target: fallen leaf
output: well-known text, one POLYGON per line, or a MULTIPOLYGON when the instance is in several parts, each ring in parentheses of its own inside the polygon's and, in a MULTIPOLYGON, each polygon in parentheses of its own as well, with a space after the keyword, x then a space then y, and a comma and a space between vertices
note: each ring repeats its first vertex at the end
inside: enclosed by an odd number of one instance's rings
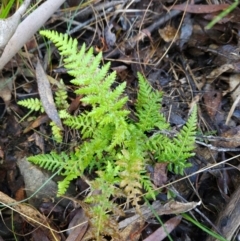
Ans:
POLYGON ((8 108, 8 106, 10 103, 11 99, 11 95, 13 86, 13 82, 15 81, 16 77, 16 75, 11 76, 13 77, 5 78, 0 78, 0 96, 4 101, 5 104, 8 108))
POLYGON ((169 234, 178 226, 181 221, 182 217, 181 216, 177 216, 172 218, 163 224, 163 226, 159 228, 153 233, 145 239, 143 240, 146 241, 160 241, 167 237, 168 235, 169 234))
POLYGON ((234 70, 235 68, 233 64, 224 64, 220 66, 220 67, 213 70, 212 69, 211 73, 205 78, 208 79, 208 83, 211 83, 218 77, 223 73, 224 73, 228 71, 234 70))
POLYGON ((140 237, 142 229, 144 227, 145 221, 143 219, 139 219, 133 223, 129 224, 125 229, 121 231, 121 235, 122 241, 138 241, 140 237))
POLYGON ((80 101, 82 97, 80 94, 79 96, 78 96, 74 99, 72 101, 68 109, 69 113, 71 113, 75 111, 76 111, 76 110, 79 106, 80 105, 80 101))
POLYGON ((15 197, 16 201, 20 201, 25 199, 26 198, 25 189, 24 187, 20 187, 15 193, 15 197))
POLYGON ((113 28, 113 24, 111 24, 105 28, 104 34, 105 40, 106 42, 108 47, 111 47, 115 45, 116 39, 116 35, 110 30, 113 28))
POLYGON ((226 123, 227 126, 237 106, 239 106, 240 98, 240 81, 239 83, 240 78, 240 74, 234 74, 230 76, 229 81, 229 91, 230 91, 233 102, 233 103, 229 112, 225 123, 226 123))
POLYGON ((190 211, 195 208, 202 203, 200 202, 202 201, 198 202, 193 202, 183 203, 175 201, 170 201, 163 206, 165 210, 163 210, 164 214, 177 214, 184 213, 190 211))
POLYGON ((216 145, 219 146, 227 148, 235 148, 239 146, 240 146, 240 126, 235 126, 237 127, 232 127, 225 131, 221 134, 222 140, 216 142, 216 145))
POLYGON ((193 25, 192 20, 190 14, 186 14, 182 25, 181 27, 179 41, 178 46, 179 44, 180 49, 182 49, 184 44, 188 42, 192 34, 193 30, 193 25))
POLYGON ((187 212, 193 209, 197 206, 201 204, 201 202, 196 202, 182 203, 175 201, 171 201, 163 206, 160 202, 161 201, 154 201, 151 206, 150 208, 149 205, 142 205, 140 208, 140 214, 135 214, 136 213, 136 209, 131 209, 126 211, 126 215, 130 216, 129 215, 133 213, 136 215, 134 215, 119 222, 119 229, 121 229, 135 222, 140 218, 144 218, 144 220, 146 220, 150 218, 154 215, 153 213, 153 209, 158 215, 171 214, 177 214, 187 212))
POLYGON ((41 100, 45 111, 49 117, 59 128, 63 130, 63 126, 54 102, 50 84, 46 74, 43 69, 41 63, 40 65, 40 61, 38 60, 36 68, 36 75, 38 87, 40 98, 41 100))
POLYGON ((78 209, 75 215, 69 224, 68 229, 68 231, 67 231, 69 235, 66 241, 81 241, 86 232, 88 225, 88 219, 85 214, 84 210, 81 208, 79 209, 78 209))
MULTIPOLYGON (((223 66, 227 64, 233 64, 240 60, 239 52, 240 48, 237 46, 231 44, 228 44, 217 47, 216 49, 210 47, 207 51, 212 52, 217 56, 213 59, 213 63, 218 66, 223 66)), ((213 47, 215 46, 213 45, 212 45, 213 47)))
POLYGON ((38 228, 34 230, 33 229, 32 236, 31 240, 34 241, 40 240, 43 241, 49 241, 49 240, 46 234, 40 229, 38 228))
POLYGON ((167 182, 167 175, 166 166, 169 164, 165 163, 156 163, 154 167, 154 170, 152 174, 151 172, 151 178, 153 181, 154 185, 158 186, 156 187, 161 187, 163 185, 167 182))
POLYGON ((203 102, 205 106, 205 108, 209 116, 212 120, 214 120, 217 113, 218 112, 219 112, 221 105, 222 95, 221 91, 215 90, 213 86, 209 84, 208 84, 205 86, 203 98, 203 102))
POLYGON ((60 235, 57 233, 56 228, 47 217, 46 217, 34 208, 29 205, 18 203, 13 199, 8 196, 2 192, 0 192, 0 204, 11 209, 15 211, 25 218, 29 223, 35 227, 41 228, 42 232, 43 231, 50 241, 60 241, 61 239, 60 235))
POLYGON ((186 4, 181 4, 173 6, 171 9, 185 11, 190 13, 201 14, 206 13, 210 13, 220 11, 225 9, 229 7, 231 5, 227 4, 214 4, 210 5, 196 4, 190 4, 184 3, 186 4))
POLYGON ((36 128, 45 123, 48 121, 49 121, 49 117, 46 115, 42 115, 40 116, 32 122, 31 121, 30 125, 25 128, 23 132, 24 134, 35 128, 36 128))

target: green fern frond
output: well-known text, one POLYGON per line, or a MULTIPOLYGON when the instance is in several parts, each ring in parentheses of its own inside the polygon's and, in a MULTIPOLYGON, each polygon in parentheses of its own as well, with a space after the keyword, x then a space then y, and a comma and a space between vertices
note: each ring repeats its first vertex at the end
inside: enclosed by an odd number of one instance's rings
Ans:
POLYGON ((68 96, 67 94, 66 87, 62 80, 60 80, 60 82, 58 86, 58 88, 55 94, 55 103, 58 109, 66 109, 64 110, 68 109, 69 105, 67 101, 68 96))
MULTIPOLYGON (((78 91, 77 89, 76 94, 82 94, 87 96, 83 98, 82 97, 81 101, 87 104, 90 104, 94 106, 100 103, 102 104, 104 103, 106 104, 111 102, 109 101, 108 100, 109 96, 107 96, 111 94, 110 86, 114 83, 116 77, 116 73, 114 72, 109 75, 106 78, 103 83, 100 81, 101 79, 96 75, 94 76, 95 80, 94 83, 92 83, 87 86, 82 86, 78 91), (99 79, 99 80, 99 83, 97 80, 95 79, 99 79), (104 97, 106 101, 103 101, 104 97)), ((117 98, 118 97, 114 98, 117 99, 117 98)))
POLYGON ((19 101, 18 100, 18 104, 27 108, 33 111, 40 111, 42 114, 44 111, 44 109, 42 104, 40 100, 36 98, 30 98, 28 99, 23 100, 19 101))
POLYGON ((49 153, 51 154, 42 154, 28 157, 27 160, 35 164, 36 164, 45 169, 53 171, 59 170, 59 172, 64 168, 66 164, 69 159, 69 156, 65 153, 58 154, 54 152, 49 153))
POLYGON ((52 127, 52 132, 54 140, 58 143, 61 143, 62 141, 63 136, 62 133, 62 129, 58 127, 55 123, 56 122, 50 122, 50 126, 52 127))
POLYGON ((43 30, 39 33, 49 39, 57 46, 61 54, 64 58, 64 66, 68 69, 68 73, 77 78, 74 80, 72 80, 72 83, 78 85, 86 85, 90 84, 96 75, 100 63, 101 57, 101 53, 96 57, 93 56, 93 48, 90 48, 86 53, 86 47, 84 43, 79 52, 78 49, 78 45, 77 40, 72 38, 65 34, 60 34, 56 32, 52 31, 43 30))
POLYGON ((63 179, 63 180, 58 182, 58 196, 64 195, 66 193, 67 189, 69 186, 71 181, 79 177, 79 173, 71 172, 63 179))
POLYGON ((155 195, 153 185, 151 181, 149 176, 147 175, 145 170, 143 171, 141 171, 141 177, 140 182, 142 186, 147 193, 146 195, 149 195, 154 201, 155 199, 155 195))
POLYGON ((110 199, 110 197, 116 196, 118 189, 114 184, 117 184, 119 181, 118 175, 119 171, 119 167, 115 166, 114 166, 109 162, 108 161, 106 167, 105 171, 98 171, 98 177, 94 180, 90 182, 91 189, 94 190, 101 190, 100 194, 88 196, 85 200, 85 202, 88 202, 92 204, 96 204, 91 210, 91 221, 94 227, 96 227, 97 236, 98 236, 102 233, 104 229, 106 230, 104 226, 108 222, 109 218, 109 215, 107 215, 107 212, 114 210, 116 206, 110 199))
POLYGON ((59 114, 60 119, 67 119, 73 117, 65 110, 61 110, 60 109, 59 114))
POLYGON ((179 173, 183 176, 184 169, 192 165, 189 163, 187 163, 187 159, 195 154, 191 151, 193 151, 195 147, 194 143, 195 143, 196 130, 197 118, 197 110, 196 105, 193 110, 191 115, 186 124, 172 141, 167 143, 169 144, 165 146, 165 148, 162 154, 159 155, 159 160, 165 160, 165 161, 170 163, 168 167, 170 171, 174 170, 175 173, 179 173))
POLYGON ((88 113, 85 112, 80 115, 75 117, 73 116, 71 116, 67 118, 64 120, 64 124, 74 129, 79 129, 84 138, 92 137, 92 136, 95 131, 97 127, 97 123, 95 119, 90 116, 89 113, 88 113))
POLYGON ((136 114, 139 119, 139 121, 137 124, 141 130, 148 131, 154 129, 154 127, 156 127, 160 129, 167 129, 169 128, 169 124, 168 124, 163 116, 160 112, 160 105, 162 98, 162 94, 159 92, 154 90, 144 77, 139 73, 138 72, 139 86, 139 90, 137 99, 136 108, 137 113, 136 114))
MULTIPOLYGON (((43 30, 39 33, 43 36, 44 36, 53 41, 56 46, 60 52, 61 55, 64 56, 70 56, 70 58, 75 56, 77 49, 78 43, 76 39, 68 38, 70 37, 66 34, 62 34, 55 31, 51 31, 43 30)), ((85 54, 85 50, 83 50, 84 52, 85 54)), ((71 62, 73 61, 72 59, 71 62)), ((66 62, 66 59, 65 60, 66 62)))
POLYGON ((154 133, 151 137, 150 136, 146 142, 147 147, 149 151, 150 151, 154 154, 159 155, 160 152, 161 154, 168 145, 169 141, 169 138, 164 135, 160 134, 162 133, 156 132, 158 133, 154 133))

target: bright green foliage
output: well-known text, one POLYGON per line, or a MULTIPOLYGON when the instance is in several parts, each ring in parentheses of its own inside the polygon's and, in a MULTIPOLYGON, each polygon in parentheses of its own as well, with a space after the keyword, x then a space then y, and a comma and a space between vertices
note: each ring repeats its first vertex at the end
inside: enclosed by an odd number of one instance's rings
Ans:
POLYGON ((143 77, 142 75, 138 73, 139 85, 138 99, 137 102, 136 107, 137 115, 139 119, 139 121, 137 124, 138 128, 144 131, 148 131, 152 130, 156 127, 160 129, 167 129, 169 128, 169 124, 165 121, 165 119, 159 110, 159 104, 161 103, 162 97, 162 93, 157 91, 153 91, 151 86, 148 83, 143 77))
POLYGON ((58 84, 58 88, 55 94, 55 103, 56 105, 59 110, 68 110, 66 109, 70 106, 69 105, 67 101, 68 96, 67 94, 66 87, 62 80, 60 80, 60 82, 58 84))
POLYGON ((7 18, 8 15, 11 9, 13 8, 14 2, 16 2, 16 0, 2 0, 0 6, 0 19, 4 19, 7 18))
POLYGON ((36 98, 28 98, 30 99, 26 99, 24 100, 18 101, 18 104, 23 106, 31 110, 32 111, 40 111, 42 114, 44 111, 44 109, 42 104, 40 100, 36 98))
POLYGON ((56 122, 50 122, 50 126, 52 127, 52 133, 55 141, 59 143, 63 142, 62 141, 62 132, 61 128, 58 127, 55 123, 56 122))
POLYGON ((196 132, 197 116, 197 111, 196 107, 195 107, 187 123, 177 135, 174 139, 170 139, 158 132, 149 138, 147 144, 150 150, 154 153, 154 157, 160 162, 165 162, 169 163, 168 168, 169 170, 182 175, 185 168, 191 166, 191 164, 186 162, 188 158, 194 155, 192 151, 193 151, 195 147, 194 144, 196 132))
MULTIPOLYGON (((92 108, 72 117, 61 105, 59 115, 64 124, 79 131, 81 137, 81 141, 73 153, 53 153, 29 157, 28 160, 50 170, 58 170, 61 175, 65 177, 59 184, 58 194, 61 195, 65 193, 69 185, 70 181, 82 175, 87 170, 97 170, 98 177, 94 180, 89 182, 92 190, 101 190, 100 194, 87 197, 86 201, 95 204, 88 213, 92 213, 92 222, 96 229, 97 235, 107 232, 106 224, 110 225, 109 216, 105 213, 114 211, 115 204, 111 201, 111 197, 117 197, 124 194, 134 205, 138 205, 143 188, 153 196, 154 190, 149 177, 146 173, 145 166, 154 155, 156 161, 169 163, 168 169, 182 174, 185 167, 188 167, 187 158, 193 155, 195 130, 197 118, 196 107, 186 125, 176 137, 172 139, 161 133, 161 130, 168 130, 169 126, 162 114, 160 114, 161 93, 152 89, 152 88, 142 75, 138 74, 139 88, 135 114, 139 121, 134 121, 129 118, 129 112, 125 106, 128 99, 124 94, 126 83, 119 84, 116 88, 111 89, 116 77, 116 72, 109 73, 109 62, 100 67, 102 57, 101 53, 94 57, 92 48, 86 52, 85 44, 78 52, 77 41, 72 39, 65 35, 49 31, 41 31, 41 34, 53 41, 59 50, 69 74, 75 78, 71 82, 79 87, 75 92, 83 96, 81 101, 92 108)), ((55 99, 58 103, 62 101, 56 98, 65 95, 59 94, 55 99)))

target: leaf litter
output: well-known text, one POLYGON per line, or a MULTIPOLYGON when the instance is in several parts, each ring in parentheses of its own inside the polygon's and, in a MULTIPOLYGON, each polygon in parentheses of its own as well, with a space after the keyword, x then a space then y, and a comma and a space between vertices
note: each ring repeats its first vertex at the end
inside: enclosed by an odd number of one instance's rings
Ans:
MULTIPOLYGON (((172 127, 172 131, 165 133, 173 138, 187 118, 189 109, 194 102, 198 105, 199 130, 196 155, 189 160, 192 164, 191 168, 187 169, 184 177, 166 171, 166 164, 153 163, 148 174, 152 176, 152 181, 159 189, 156 201, 151 201, 150 206, 142 204, 141 214, 121 200, 116 198, 117 205, 125 207, 117 217, 113 214, 113 224, 118 223, 119 232, 122 236, 122 240, 156 240, 155 236, 165 238, 167 233, 175 240, 211 240, 210 235, 178 216, 171 216, 190 211, 199 222, 229 239, 238 235, 237 230, 232 228, 233 223, 238 224, 236 217, 232 214, 240 212, 235 193, 239 193, 239 148, 240 144, 239 97, 239 31, 240 33, 238 7, 212 28, 205 29, 206 25, 221 11, 231 5, 234 1, 227 1, 216 4, 205 1, 160 1, 153 0, 127 1, 91 1, 83 3, 77 0, 67 2, 58 9, 61 3, 51 9, 51 14, 43 19, 39 13, 32 18, 30 11, 15 25, 13 31, 1 30, 6 40, 2 43, 3 52, 0 59, 2 72, 1 82, 11 79, 11 85, 1 88, 0 95, 6 107, 2 112, 0 138, 1 162, 0 169, 1 177, 0 181, 1 203, 9 206, 15 213, 13 218, 14 230, 17 240, 45 240, 87 240, 91 240, 91 227, 85 224, 91 222, 86 215, 88 208, 81 201, 88 193, 88 176, 73 182, 69 191, 62 201, 56 198, 55 189, 50 187, 49 194, 45 184, 51 178, 46 174, 38 195, 39 185, 29 187, 28 172, 33 172, 34 167, 25 167, 26 175, 18 164, 21 158, 34 154, 67 148, 71 150, 79 139, 76 133, 67 130, 62 125, 52 101, 55 83, 46 78, 45 72, 41 70, 36 60, 45 54, 45 44, 36 32, 42 27, 72 34, 78 36, 79 44, 87 43, 88 47, 94 46, 95 52, 103 51, 103 61, 110 61, 112 69, 116 69, 119 81, 127 81, 127 94, 131 101, 127 104, 130 111, 135 101, 137 88, 136 75, 138 70, 150 79, 154 88, 164 93, 162 111, 172 127), (37 114, 33 120, 25 110, 15 104, 21 99, 40 96, 48 116, 37 114), (51 132, 47 125, 49 118, 65 131, 64 141, 60 147, 49 138, 51 132), (27 215, 41 217, 37 225, 25 216, 18 220, 19 215, 25 215, 24 206, 11 204, 24 199, 34 207, 27 215), (223 229, 221 220, 226 219, 226 212, 230 220, 223 229), (166 229, 158 222, 152 209, 157 213, 166 229), (33 25, 29 36, 23 31, 33 25), (18 44, 10 54, 12 41, 18 44), (33 192, 38 204, 31 202, 33 192), (31 69, 34 75, 25 74, 27 69, 31 69), (47 81, 47 86, 41 82, 42 77, 47 81), (230 203, 234 211, 228 213, 230 203), (44 215, 35 213, 38 208, 44 215), (35 38, 29 41, 35 32, 35 38), (172 185, 177 192, 173 193, 172 185), (32 40, 37 44, 29 44, 32 40), (219 214, 218 209, 224 211, 219 214), (19 228, 24 225, 24 229, 19 228)), ((58 54, 54 51, 49 61, 44 63, 47 74, 57 81, 63 79, 68 89, 70 110, 73 114, 88 108, 81 104, 81 96, 75 96, 67 74, 64 70, 58 54)), ((8 213, 3 210, 1 224, 7 226, 6 236, 0 234, 4 240, 11 235, 12 226, 8 224, 8 213)), ((44 5, 41 1, 32 1, 36 7, 35 11, 43 9, 44 5)), ((39 184, 40 177, 33 174, 33 178, 39 184)), ((111 237, 107 236, 105 240, 111 240, 116 234, 111 237)), ((45 4, 53 2, 49 0, 45 4)))

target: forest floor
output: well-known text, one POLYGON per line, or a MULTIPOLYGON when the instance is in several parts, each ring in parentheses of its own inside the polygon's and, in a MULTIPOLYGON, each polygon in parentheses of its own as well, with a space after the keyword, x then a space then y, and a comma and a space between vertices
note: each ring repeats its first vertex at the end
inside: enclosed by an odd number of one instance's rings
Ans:
MULTIPOLYGON (((61 145, 53 141, 48 116, 44 113, 35 112, 28 115, 29 111, 18 104, 18 101, 31 97, 40 97, 35 75, 37 58, 41 59, 51 84, 52 94, 56 91, 55 81, 62 79, 67 87, 68 101, 72 112, 76 113, 86 107, 81 104, 80 97, 75 94, 68 74, 54 45, 47 45, 38 32, 24 46, 20 52, 2 70, 1 79, 9 79, 15 74, 11 89, 3 87, 0 91, 0 113, 1 117, 0 142, 0 201, 1 207, 0 230, 0 240, 65 240, 69 241, 82 240, 115 240, 138 241, 165 240, 184 241, 221 240, 212 236, 215 232, 224 240, 240 240, 239 228, 240 224, 240 175, 239 170, 240 152, 240 107, 239 102, 240 94, 240 10, 237 6, 216 24, 208 28, 208 23, 237 0, 224 1, 146 0, 92 1, 68 0, 61 7, 41 28, 66 33, 77 39, 80 45, 86 43, 87 48, 94 47, 94 54, 103 53, 102 62, 111 62, 111 70, 117 73, 117 83, 127 82, 127 93, 131 103, 135 103, 138 86, 137 72, 142 73, 154 89, 162 93, 162 113, 171 127, 172 133, 177 133, 187 121, 192 106, 197 105, 198 120, 194 154, 188 161, 193 165, 185 170, 184 175, 178 175, 164 169, 156 163, 151 165, 152 182, 157 186, 158 194, 155 201, 140 202, 141 210, 136 210, 131 203, 125 204, 125 199, 115 197, 124 215, 111 215, 115 233, 110 234, 109 227, 96 238, 91 230, 91 219, 86 213, 88 208, 84 200, 89 191, 89 186, 84 176, 73 180, 65 196, 57 197, 57 182, 61 177, 53 178, 51 172, 47 172, 26 161, 26 157, 43 153, 48 153, 54 150, 60 152, 65 148, 75 149, 79 136, 64 125, 64 136, 61 145)), ((97 175, 93 172, 86 173, 87 179, 92 179, 97 175)), ((45 1, 31 1, 41 2, 34 7, 37 8, 45 1)))

